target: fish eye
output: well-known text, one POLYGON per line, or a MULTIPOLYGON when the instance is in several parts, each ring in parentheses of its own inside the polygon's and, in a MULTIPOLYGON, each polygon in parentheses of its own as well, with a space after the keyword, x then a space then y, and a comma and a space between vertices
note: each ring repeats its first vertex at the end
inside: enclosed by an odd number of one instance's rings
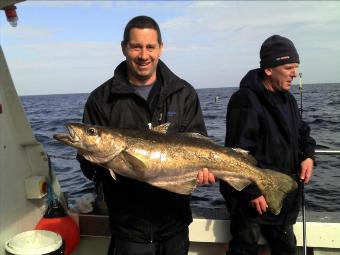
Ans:
POLYGON ((93 136, 97 135, 97 130, 94 128, 88 128, 87 130, 87 134, 91 136, 93 136))

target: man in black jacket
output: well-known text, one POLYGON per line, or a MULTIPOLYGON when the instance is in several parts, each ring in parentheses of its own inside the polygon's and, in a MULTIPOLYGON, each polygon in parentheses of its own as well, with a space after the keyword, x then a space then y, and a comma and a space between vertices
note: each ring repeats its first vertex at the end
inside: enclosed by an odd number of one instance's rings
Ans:
MULTIPOLYGON (((125 28, 123 40, 121 44, 122 51, 126 59, 115 69, 114 76, 92 92, 87 100, 84 111, 83 122, 86 123, 117 128, 145 130, 163 123, 172 123, 167 133, 182 132, 196 132, 207 135, 198 97, 192 86, 187 82, 176 76, 159 58, 162 52, 163 46, 160 30, 157 23, 151 18, 146 16, 138 16, 129 21, 125 28)), ((190 196, 176 194, 118 175, 116 182, 111 178, 109 171, 93 164, 78 155, 78 159, 84 175, 96 182, 102 182, 104 197, 109 211, 110 225, 112 236, 108 255, 124 255, 141 254, 148 255, 187 255, 189 245, 188 234, 188 226, 192 220, 190 205, 190 196)), ((214 182, 214 176, 206 169, 198 170, 198 183, 205 183, 214 182)))
MULTIPOLYGON (((227 117, 227 132, 225 144, 229 147, 238 147, 249 151, 256 159, 259 167, 278 171, 291 176, 299 183, 308 183, 311 177, 313 168, 315 141, 310 136, 310 129, 301 119, 296 101, 289 92, 293 79, 297 76, 299 60, 299 56, 293 43, 288 39, 277 34, 266 39, 260 49, 261 68, 249 71, 241 81, 239 90, 233 94, 228 104, 227 117)), ((296 254, 296 240, 293 231, 293 225, 296 221, 299 210, 301 193, 298 189, 288 194, 284 201, 283 207, 279 215, 275 215, 266 210, 268 206, 264 197, 255 185, 250 185, 239 193, 226 183, 221 182, 220 187, 221 192, 224 197, 231 216, 231 229, 232 238, 229 249, 229 255, 252 254, 257 254, 257 244, 261 232, 267 240, 271 249, 271 254, 284 254, 291 255, 296 254)))

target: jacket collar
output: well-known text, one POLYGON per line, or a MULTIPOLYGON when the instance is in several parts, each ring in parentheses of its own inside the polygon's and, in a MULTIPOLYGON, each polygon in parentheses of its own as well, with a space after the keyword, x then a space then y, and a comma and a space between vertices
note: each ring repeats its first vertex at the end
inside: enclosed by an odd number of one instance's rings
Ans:
POLYGON ((256 93, 259 98, 267 103, 272 105, 273 107, 271 100, 269 99, 269 95, 274 93, 278 93, 283 99, 283 100, 287 101, 289 92, 274 92, 268 91, 265 87, 263 83, 263 79, 264 79, 261 69, 253 69, 248 72, 243 78, 240 83, 240 88, 246 88, 250 89, 255 93, 256 93))
MULTIPOLYGON (((282 129, 285 136, 288 142, 290 142, 290 132, 288 127, 285 121, 283 116, 277 107, 272 101, 269 96, 270 92, 266 89, 262 82, 263 78, 263 74, 261 69, 255 69, 249 71, 241 81, 240 84, 240 88, 247 88, 251 90, 258 96, 259 100, 263 102, 263 104, 267 106, 268 111, 272 114, 273 118, 277 121, 282 129)), ((289 100, 288 93, 290 92, 286 92, 282 95, 284 98, 284 100, 289 100)))
MULTIPOLYGON (((162 84, 161 95, 162 98, 166 98, 173 93, 181 89, 185 86, 183 81, 177 76, 160 60, 159 60, 157 68, 157 79, 160 79, 162 84)), ((122 61, 117 67, 114 72, 114 76, 112 80, 111 93, 116 94, 131 94, 135 93, 135 89, 129 84, 127 77, 127 68, 126 61, 122 61)))

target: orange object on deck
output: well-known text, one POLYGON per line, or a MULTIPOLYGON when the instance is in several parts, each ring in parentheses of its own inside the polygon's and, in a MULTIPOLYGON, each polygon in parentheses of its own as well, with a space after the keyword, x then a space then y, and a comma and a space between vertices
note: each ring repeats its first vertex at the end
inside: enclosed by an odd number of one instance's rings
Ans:
POLYGON ((56 200, 50 203, 45 214, 41 219, 36 226, 36 230, 47 230, 55 232, 60 234, 62 238, 65 243, 65 254, 68 255, 73 251, 74 251, 80 240, 79 227, 71 216, 67 214, 61 204, 56 200))

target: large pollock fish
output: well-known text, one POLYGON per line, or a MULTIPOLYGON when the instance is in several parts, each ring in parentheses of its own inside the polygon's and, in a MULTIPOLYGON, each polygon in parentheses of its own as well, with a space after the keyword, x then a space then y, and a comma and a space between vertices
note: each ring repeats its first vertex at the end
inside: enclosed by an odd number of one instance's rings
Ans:
POLYGON ((263 194, 271 211, 275 214, 279 214, 282 206, 282 202, 287 193, 297 188, 297 183, 289 176, 275 171, 257 168, 255 159, 246 151, 218 146, 206 137, 195 133, 184 133, 170 134, 166 133, 169 124, 163 124, 149 131, 142 131, 123 129, 114 129, 77 123, 71 123, 66 125, 70 134, 55 134, 54 138, 59 141, 75 148, 89 161, 109 169, 114 179, 117 174, 138 180, 169 191, 181 194, 190 194, 195 188, 197 184, 197 174, 198 170, 206 167, 218 178, 228 183, 237 190, 241 190, 251 183, 255 183, 263 194))

